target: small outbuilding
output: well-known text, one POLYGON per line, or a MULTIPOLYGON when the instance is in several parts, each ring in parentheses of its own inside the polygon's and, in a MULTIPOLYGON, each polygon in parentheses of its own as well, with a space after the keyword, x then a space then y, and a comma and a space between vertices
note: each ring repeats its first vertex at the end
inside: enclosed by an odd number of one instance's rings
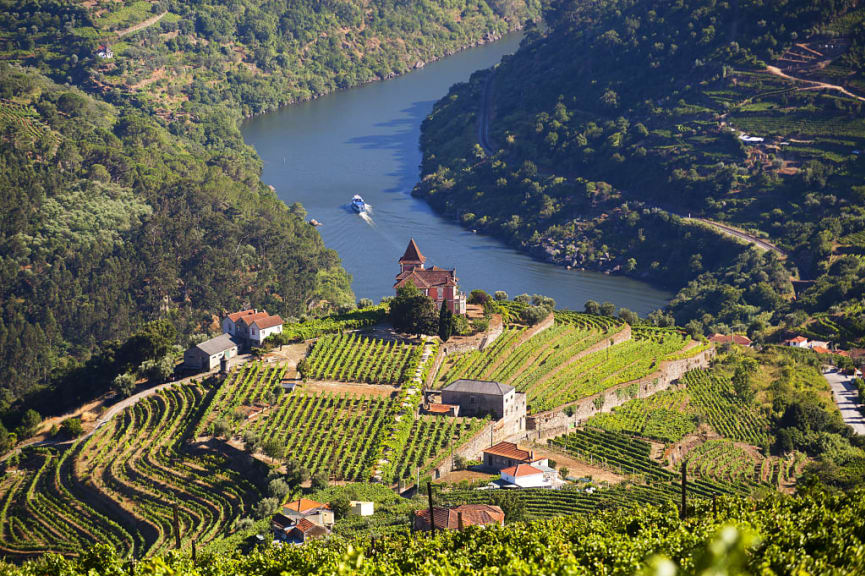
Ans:
POLYGON ((238 353, 238 344, 232 337, 227 334, 223 334, 215 338, 208 340, 190 348, 184 353, 184 365, 187 369, 202 371, 210 371, 219 367, 221 359, 224 357, 228 359, 235 357, 238 353))
POLYGON ((350 504, 349 514, 351 515, 365 517, 374 515, 374 502, 368 501, 351 501, 350 504))

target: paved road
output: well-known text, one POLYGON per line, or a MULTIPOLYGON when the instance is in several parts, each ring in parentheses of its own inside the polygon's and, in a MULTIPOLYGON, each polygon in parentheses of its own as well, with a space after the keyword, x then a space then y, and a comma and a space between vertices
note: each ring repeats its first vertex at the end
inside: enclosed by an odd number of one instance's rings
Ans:
POLYGON ((865 435, 865 416, 861 410, 862 406, 858 401, 858 392, 855 386, 852 382, 852 377, 841 374, 837 370, 833 369, 827 372, 824 372, 824 376, 829 383, 832 389, 834 399, 841 413, 843 419, 858 435, 865 435))
MULTIPOLYGON (((492 69, 485 80, 482 96, 482 104, 480 108, 477 135, 478 143, 489 157, 494 154, 489 136, 489 129, 492 101, 492 84, 496 69, 492 69)), ((701 222, 714 228, 722 234, 740 239, 764 251, 772 251, 782 258, 786 258, 787 254, 775 245, 739 229, 703 218, 689 218, 701 222)), ((687 217, 664 208, 664 210, 683 218, 687 217)), ((552 175, 539 170, 539 174, 548 176, 552 175)))
POLYGON ((781 249, 769 242, 747 233, 743 231, 724 224, 702 218, 693 218, 693 220, 701 222, 711 226, 723 234, 738 238, 747 242, 762 250, 775 252, 779 257, 786 258, 787 254, 781 249))

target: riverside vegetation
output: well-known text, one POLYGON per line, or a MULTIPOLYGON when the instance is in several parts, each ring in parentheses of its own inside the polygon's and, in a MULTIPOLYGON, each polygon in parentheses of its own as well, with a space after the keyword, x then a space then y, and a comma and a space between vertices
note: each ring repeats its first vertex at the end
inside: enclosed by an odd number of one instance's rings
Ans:
POLYGON ((405 4, 388 0, 276 4, 124 0, 120 2, 23 2, 3 0, 0 15, 0 104, 2 213, 0 295, 0 413, 6 428, 17 428, 27 407, 56 414, 106 390, 113 377, 136 366, 117 366, 114 353, 146 320, 167 319, 188 336, 210 331, 213 315, 246 304, 291 317, 323 304, 338 308, 354 304, 349 281, 334 252, 325 248, 318 233, 306 225, 302 206, 285 206, 259 179, 261 163, 243 142, 237 125, 243 117, 352 86, 404 73, 418 64, 498 36, 539 15, 537 2, 517 0, 405 4), (91 381, 81 370, 105 372, 91 381), (111 50, 112 58, 98 55, 100 44, 111 50))
POLYGON ((589 3, 565 0, 551 3, 544 16, 548 29, 531 29, 518 52, 493 70, 479 72, 439 101, 422 128, 423 178, 414 192, 467 227, 499 237, 538 256, 572 266, 631 274, 679 291, 669 307, 678 322, 695 332, 735 330, 771 342, 778 332, 806 331, 814 338, 860 347, 865 343, 863 259, 865 148, 862 7, 855 1, 716 2, 696 0, 674 3, 649 1, 611 0, 589 3), (779 252, 748 249, 711 227, 685 217, 690 214, 737 226, 778 245, 779 252), (799 81, 770 73, 773 65, 799 81), (848 91, 817 88, 817 80, 848 91), (745 143, 742 133, 758 140, 745 143))

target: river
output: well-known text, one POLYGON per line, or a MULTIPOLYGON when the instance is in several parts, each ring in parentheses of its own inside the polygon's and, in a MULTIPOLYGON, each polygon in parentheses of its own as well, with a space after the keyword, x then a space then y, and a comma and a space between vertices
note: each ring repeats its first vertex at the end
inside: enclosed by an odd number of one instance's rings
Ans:
POLYGON ((478 288, 507 291, 511 297, 521 293, 542 294, 554 298, 560 307, 581 309, 586 300, 609 301, 642 314, 664 306, 671 295, 644 283, 619 276, 569 270, 530 258, 493 238, 475 234, 435 214, 427 203, 409 195, 418 178, 421 155, 419 148, 420 125, 437 99, 445 95, 452 84, 467 80, 473 71, 489 67, 517 49, 522 34, 511 34, 497 42, 458 53, 401 77, 325 96, 314 101, 298 104, 249 120, 241 127, 246 142, 255 148, 264 162, 262 181, 275 187, 280 198, 289 204, 300 201, 309 216, 323 223, 319 230, 327 246, 338 251, 346 270, 354 276, 352 286, 356 296, 376 300, 393 293, 392 284, 399 269, 397 261, 413 236, 428 263, 455 270, 465 292, 478 288), (373 208, 367 220, 347 208, 353 194, 360 194, 373 208))

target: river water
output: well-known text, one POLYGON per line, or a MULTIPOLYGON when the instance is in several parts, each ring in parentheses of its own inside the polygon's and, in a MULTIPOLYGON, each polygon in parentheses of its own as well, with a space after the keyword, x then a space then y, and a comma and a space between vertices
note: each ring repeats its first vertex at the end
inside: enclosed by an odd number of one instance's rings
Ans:
POLYGON ((492 238, 474 234, 436 215, 426 203, 409 195, 418 178, 421 155, 419 148, 420 124, 429 113, 435 101, 445 95, 452 84, 467 80, 473 71, 489 67, 517 49, 522 34, 512 34, 495 43, 461 52, 401 77, 334 94, 251 119, 242 128, 245 141, 254 147, 264 162, 263 181, 274 186, 285 203, 301 202, 309 216, 323 223, 319 230, 327 246, 338 251, 346 270, 353 275, 352 287, 357 297, 379 298, 393 294, 394 277, 399 270, 397 261, 413 236, 429 264, 455 269, 462 289, 506 290, 511 297, 521 293, 542 294, 554 298, 560 307, 581 309, 586 300, 609 301, 643 314, 666 305, 670 294, 629 278, 590 272, 571 271, 530 258, 492 238), (354 194, 360 194, 373 207, 370 217, 362 218, 347 207, 354 194))

